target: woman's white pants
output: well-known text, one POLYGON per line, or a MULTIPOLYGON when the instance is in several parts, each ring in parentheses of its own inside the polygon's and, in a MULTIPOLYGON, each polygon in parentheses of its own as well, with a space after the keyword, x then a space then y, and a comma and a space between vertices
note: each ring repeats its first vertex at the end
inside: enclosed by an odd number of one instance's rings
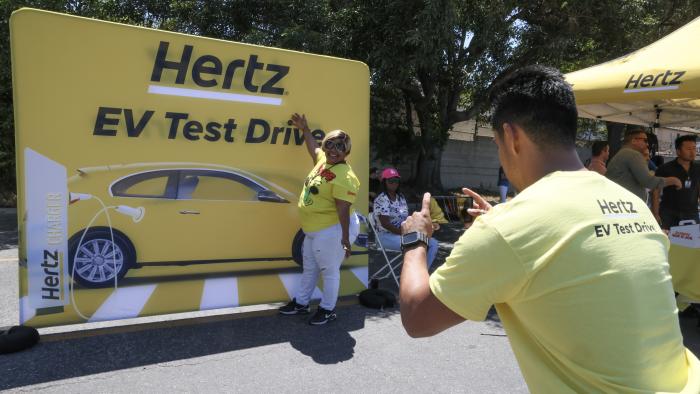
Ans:
MULTIPOLYGON (((303 272, 300 285, 296 297, 296 303, 303 305, 308 305, 317 283, 320 275, 323 280, 323 288, 320 306, 327 310, 334 310, 337 301, 340 282, 340 267, 345 257, 345 252, 341 243, 342 235, 340 223, 315 232, 306 232, 303 244, 303 272)), ((359 232, 359 219, 353 212, 350 216, 349 231, 349 242, 353 244, 359 232)))

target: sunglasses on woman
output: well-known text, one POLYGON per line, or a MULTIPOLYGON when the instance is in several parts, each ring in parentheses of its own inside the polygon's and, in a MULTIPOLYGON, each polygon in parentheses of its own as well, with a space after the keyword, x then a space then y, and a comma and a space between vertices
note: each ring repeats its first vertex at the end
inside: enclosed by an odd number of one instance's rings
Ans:
POLYGON ((324 144, 324 148, 327 150, 335 150, 339 152, 345 152, 347 147, 345 142, 341 141, 327 140, 324 144))
POLYGON ((396 184, 400 183, 400 178, 390 178, 386 180, 386 182, 392 184, 396 184))

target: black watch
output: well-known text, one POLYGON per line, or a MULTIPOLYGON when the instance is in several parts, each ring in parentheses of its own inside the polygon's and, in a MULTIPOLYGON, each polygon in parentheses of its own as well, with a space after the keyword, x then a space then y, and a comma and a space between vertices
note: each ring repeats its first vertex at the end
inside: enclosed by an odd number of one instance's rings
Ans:
POLYGON ((423 245, 427 247, 430 238, 426 233, 415 231, 404 234, 402 234, 401 239, 401 247, 402 251, 417 245, 423 245))

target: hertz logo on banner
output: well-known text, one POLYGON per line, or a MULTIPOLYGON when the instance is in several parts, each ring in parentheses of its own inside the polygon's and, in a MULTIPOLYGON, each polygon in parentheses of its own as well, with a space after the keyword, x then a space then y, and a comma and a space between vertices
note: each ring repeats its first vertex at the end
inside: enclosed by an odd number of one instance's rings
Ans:
POLYGON ((672 90, 676 90, 682 82, 681 79, 687 71, 679 71, 667 70, 663 73, 655 74, 645 74, 643 73, 631 75, 625 86, 624 93, 630 93, 654 91, 672 90))
POLYGON ((164 70, 177 70, 176 78, 172 82, 179 85, 184 85, 189 75, 194 83, 207 90, 179 88, 155 85, 149 85, 149 93, 251 103, 274 105, 281 105, 281 98, 269 98, 256 95, 236 94, 221 91, 231 90, 234 79, 241 80, 245 89, 251 93, 261 93, 275 95, 284 95, 285 89, 276 85, 289 73, 290 66, 274 64, 266 64, 258 61, 258 55, 251 54, 248 59, 235 59, 223 61, 214 55, 204 55, 192 60, 193 45, 185 45, 180 59, 168 59, 169 42, 161 41, 156 56, 151 77, 151 82, 161 82, 164 70), (255 74, 265 72, 267 80, 259 86, 253 83, 255 74))

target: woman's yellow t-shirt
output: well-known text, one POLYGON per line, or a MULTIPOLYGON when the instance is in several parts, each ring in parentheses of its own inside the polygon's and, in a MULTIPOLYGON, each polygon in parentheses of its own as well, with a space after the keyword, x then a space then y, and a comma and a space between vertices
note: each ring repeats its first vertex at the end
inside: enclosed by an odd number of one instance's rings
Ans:
POLYGON ((360 184, 358 178, 347 163, 327 164, 325 154, 321 151, 317 158, 317 163, 305 180, 298 205, 302 228, 304 232, 315 232, 339 223, 335 202, 335 198, 353 203, 356 199, 360 184))

